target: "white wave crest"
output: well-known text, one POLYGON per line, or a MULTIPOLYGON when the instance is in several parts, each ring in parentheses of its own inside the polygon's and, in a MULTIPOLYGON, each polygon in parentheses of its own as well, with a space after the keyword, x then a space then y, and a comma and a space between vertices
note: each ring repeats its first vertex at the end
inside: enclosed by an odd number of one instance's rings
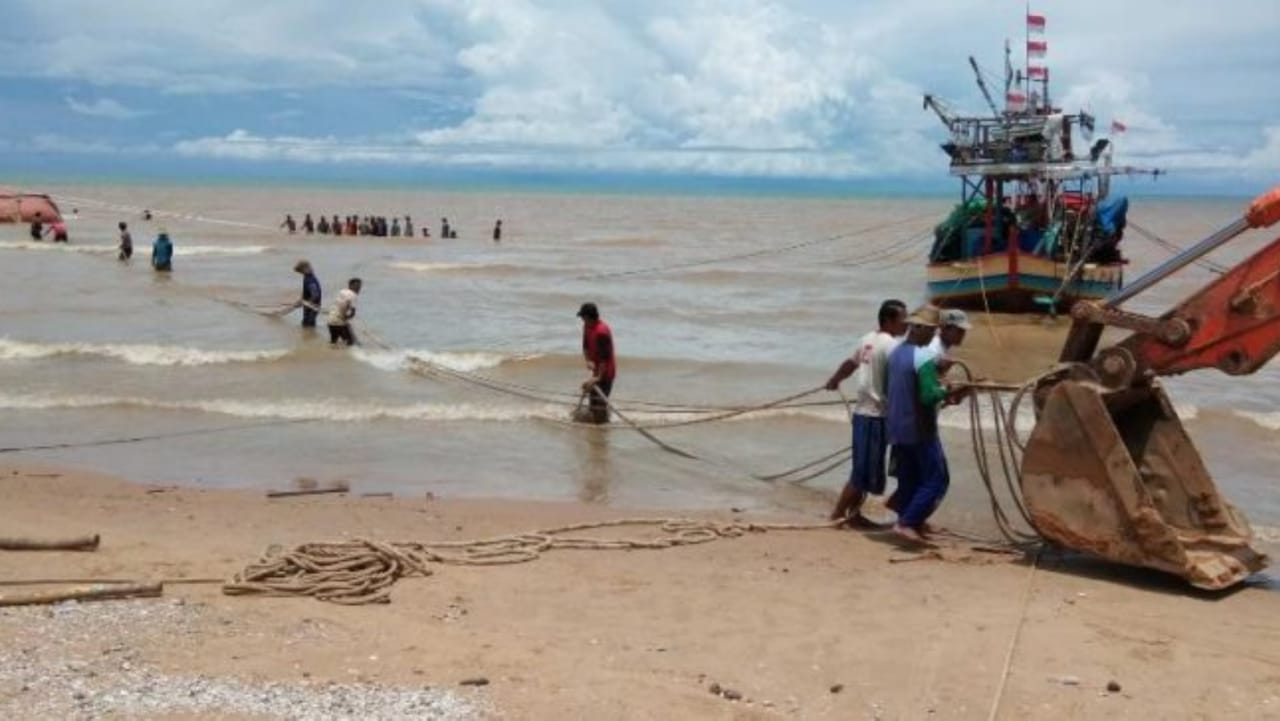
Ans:
POLYGON ((566 406, 550 405, 522 407, 474 404, 470 403, 423 403, 404 405, 389 405, 332 398, 311 400, 287 399, 268 401, 221 399, 167 401, 135 397, 86 395, 18 395, 0 394, 0 409, 15 410, 64 410, 126 407, 168 411, 194 411, 246 418, 273 419, 302 421, 357 422, 382 420, 435 421, 488 421, 507 422, 541 418, 564 419, 567 415, 566 406))
POLYGON ((1280 430, 1280 412, 1263 412, 1241 411, 1235 411, 1235 415, 1239 417, 1250 421, 1268 430, 1280 430))
POLYGON ((381 370, 390 371, 399 371, 408 369, 413 361, 421 361, 442 366, 451 370, 467 373, 494 368, 509 362, 518 362, 538 358, 541 354, 506 354, 489 351, 451 351, 435 352, 423 350, 372 350, 358 347, 353 354, 357 359, 381 370))
MULTIPOLYGON (((117 246, 97 244, 89 245, 66 243, 23 241, 0 241, 0 250, 22 250, 75 253, 97 255, 113 255, 117 253, 117 246)), ((174 253, 176 258, 195 256, 234 256, 262 254, 270 251, 271 247, 258 245, 224 246, 202 245, 185 245, 175 244, 174 253)), ((135 244, 135 255, 145 256, 147 252, 146 246, 135 244)))
POLYGON ((1269 526, 1252 525, 1252 528, 1255 538, 1262 541, 1272 543, 1280 543, 1280 528, 1269 526))
POLYGON ((423 273, 481 269, 485 264, 475 263, 418 262, 408 261, 396 261, 389 264, 391 268, 423 273))
POLYGON ((57 343, 47 344, 27 342, 0 337, 0 360, 35 360, 63 356, 79 356, 109 358, 136 365, 157 366, 198 366, 231 363, 247 363, 278 360, 289 354, 289 350, 244 350, 228 351, 208 350, 179 346, 74 343, 57 343))

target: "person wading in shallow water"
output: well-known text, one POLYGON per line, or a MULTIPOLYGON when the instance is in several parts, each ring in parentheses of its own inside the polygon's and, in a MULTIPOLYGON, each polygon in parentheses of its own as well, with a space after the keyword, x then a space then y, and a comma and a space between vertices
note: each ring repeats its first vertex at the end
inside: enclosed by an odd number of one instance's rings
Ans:
POLYGON ((317 315, 321 307, 322 297, 321 286, 310 263, 306 259, 298 261, 293 270, 303 276, 302 295, 294 307, 300 307, 304 310, 301 325, 304 328, 315 328, 317 315))
POLYGON ((128 261, 131 257, 133 253, 133 247, 132 238, 124 221, 118 223, 119 234, 118 259, 122 261, 128 261))
POLYGON ((582 384, 582 391, 589 396, 588 415, 584 420, 602 425, 609 422, 609 411, 607 398, 611 392, 616 373, 616 362, 614 345, 610 327, 600 317, 596 303, 583 303, 577 314, 583 324, 582 342, 584 359, 591 374, 582 384))
POLYGON ((348 287, 339 292, 335 303, 328 316, 328 326, 330 335, 331 345, 336 346, 341 339, 347 346, 357 345, 357 340, 349 323, 356 316, 356 300, 362 286, 362 281, 358 278, 351 278, 348 283, 348 287))
POLYGON ((160 272, 170 272, 172 269, 173 245, 166 231, 162 229, 153 243, 151 261, 154 270, 160 272))
POLYGON ((853 354, 841 364, 825 385, 826 390, 837 390, 844 379, 854 376, 854 401, 852 418, 852 466, 849 478, 831 514, 831 520, 847 519, 855 527, 871 528, 876 525, 860 513, 867 495, 883 495, 886 484, 886 468, 887 438, 885 426, 887 359, 906 332, 906 306, 902 301, 890 299, 883 302, 878 313, 878 329, 863 336, 853 354))

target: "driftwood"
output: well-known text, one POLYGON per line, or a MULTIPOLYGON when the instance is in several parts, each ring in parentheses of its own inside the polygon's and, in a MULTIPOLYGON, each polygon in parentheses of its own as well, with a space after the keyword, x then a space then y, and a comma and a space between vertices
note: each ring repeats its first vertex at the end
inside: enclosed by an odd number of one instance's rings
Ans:
POLYGON ((98 533, 84 536, 58 539, 40 539, 16 537, 12 538, 0 538, 0 550, 25 551, 67 550, 76 551, 92 551, 98 548, 100 540, 98 533))
POLYGON ((267 498, 279 498, 316 495, 344 493, 348 493, 350 489, 346 484, 341 484, 330 487, 306 489, 267 491, 267 498))
POLYGON ((0 594, 0 606, 48 605, 70 600, 81 601, 158 597, 163 594, 163 585, 158 583, 121 583, 117 584, 98 585, 68 589, 4 594, 0 594))

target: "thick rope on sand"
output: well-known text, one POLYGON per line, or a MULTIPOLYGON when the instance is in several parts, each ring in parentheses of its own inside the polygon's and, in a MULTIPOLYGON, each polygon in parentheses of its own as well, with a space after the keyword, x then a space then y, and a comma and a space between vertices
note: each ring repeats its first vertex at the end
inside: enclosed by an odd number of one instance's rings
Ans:
POLYGON ((407 542, 382 542, 365 539, 346 541, 305 543, 285 552, 273 547, 260 560, 249 565, 222 588, 229 595, 310 596, 323 601, 351 605, 389 602, 390 588, 402 577, 432 575, 431 564, 468 565, 476 566, 514 564, 532 561, 551 550, 659 550, 772 531, 831 529, 840 526, 844 521, 807 524, 702 521, 687 519, 645 519, 633 518, 575 524, 549 529, 469 541, 407 542), (612 539, 574 534, 582 532, 623 527, 646 527, 657 531, 656 535, 612 539))

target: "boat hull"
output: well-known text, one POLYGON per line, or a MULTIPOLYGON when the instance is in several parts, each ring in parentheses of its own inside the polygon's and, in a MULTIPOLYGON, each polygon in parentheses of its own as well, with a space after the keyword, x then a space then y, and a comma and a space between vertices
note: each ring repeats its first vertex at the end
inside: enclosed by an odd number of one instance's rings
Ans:
POLYGON ((1054 311, 1064 311, 1077 301, 1101 299, 1120 289, 1123 284, 1123 263, 1089 264, 1071 281, 1063 283, 1069 269, 1066 264, 1047 258, 1026 254, 1013 257, 1000 253, 948 262, 930 264, 927 268, 927 295, 932 303, 945 307, 1013 313, 1046 312, 1050 310, 1047 300, 1057 296, 1054 311))

